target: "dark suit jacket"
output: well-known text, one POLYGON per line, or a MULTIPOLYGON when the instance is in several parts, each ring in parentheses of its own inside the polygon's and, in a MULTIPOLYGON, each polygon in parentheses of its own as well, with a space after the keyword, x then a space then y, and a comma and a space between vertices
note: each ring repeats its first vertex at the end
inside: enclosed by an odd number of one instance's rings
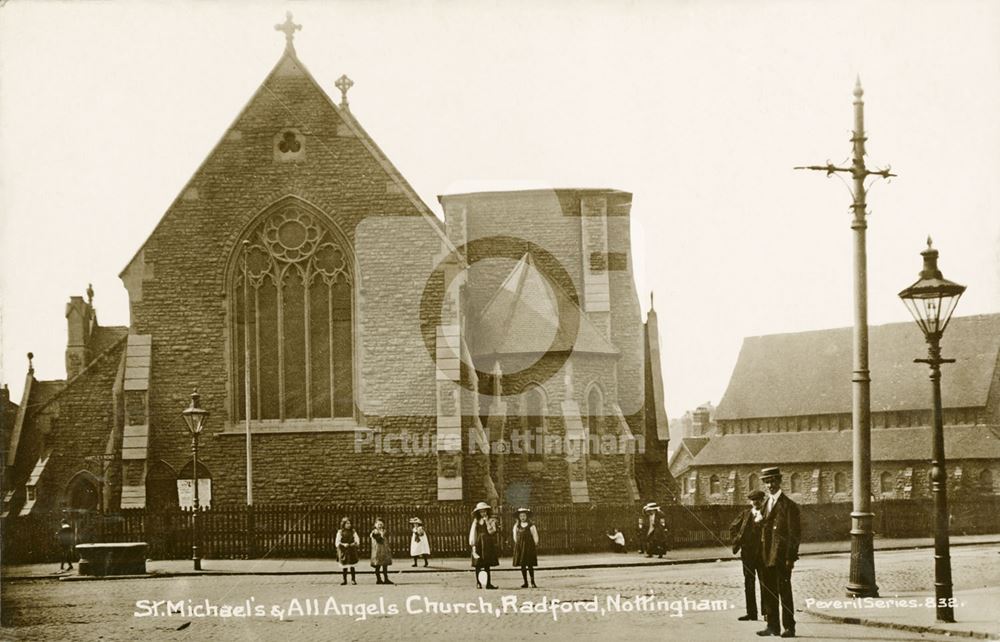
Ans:
POLYGON ((733 521, 730 526, 733 554, 740 552, 742 561, 759 561, 761 548, 761 526, 763 522, 754 523, 753 511, 748 509, 733 521))
POLYGON ((763 521, 762 534, 762 565, 769 567, 774 567, 798 559, 798 552, 801 536, 799 507, 783 492, 763 521))

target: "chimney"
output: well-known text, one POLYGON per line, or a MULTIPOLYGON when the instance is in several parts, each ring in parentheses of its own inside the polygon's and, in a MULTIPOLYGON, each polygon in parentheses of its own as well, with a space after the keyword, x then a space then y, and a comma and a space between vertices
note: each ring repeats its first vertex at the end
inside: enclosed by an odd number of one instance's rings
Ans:
POLYGON ((65 357, 67 379, 71 379, 81 372, 88 364, 90 359, 88 347, 91 331, 96 320, 92 303, 93 295, 92 287, 88 285, 88 301, 84 301, 83 297, 77 296, 71 296, 69 302, 66 306, 67 332, 67 345, 65 357))
POLYGON ((698 437, 707 436, 710 431, 710 410, 705 406, 699 406, 692 414, 693 431, 693 436, 698 437))

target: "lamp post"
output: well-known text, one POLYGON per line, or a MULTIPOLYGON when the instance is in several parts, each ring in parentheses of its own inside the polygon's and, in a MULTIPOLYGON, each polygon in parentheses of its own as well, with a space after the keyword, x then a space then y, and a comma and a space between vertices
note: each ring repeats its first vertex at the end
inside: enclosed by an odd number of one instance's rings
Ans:
POLYGON ((935 587, 936 619, 941 622, 954 622, 949 544, 949 514, 947 500, 947 480, 942 411, 940 364, 954 363, 954 359, 941 358, 940 340, 960 297, 966 287, 944 279, 937 265, 938 253, 928 236, 926 251, 922 252, 923 268, 917 281, 899 294, 922 331, 928 344, 928 358, 913 361, 930 365, 933 405, 932 414, 933 418, 932 427, 933 438, 931 481, 935 512, 935 587))
POLYGON ((876 170, 867 167, 864 158, 866 154, 865 145, 863 88, 858 77, 854 91, 854 128, 852 137, 853 157, 850 167, 838 167, 829 162, 825 165, 802 166, 794 168, 824 171, 829 176, 835 173, 851 174, 853 181, 853 195, 851 228, 854 233, 853 264, 854 315, 852 385, 852 439, 853 503, 851 515, 851 553, 848 594, 854 597, 878 597, 875 572, 873 537, 873 516, 871 502, 871 431, 869 349, 868 334, 866 220, 867 211, 865 182, 868 177, 875 176, 887 179, 895 176, 888 168, 876 170))
POLYGON ((198 438, 203 429, 209 413, 208 411, 200 407, 200 396, 196 388, 191 395, 191 404, 181 414, 192 437, 193 471, 193 493, 192 546, 192 557, 194 570, 201 571, 201 560, 198 553, 198 544, 199 540, 198 521, 200 508, 199 499, 198 472, 198 438))

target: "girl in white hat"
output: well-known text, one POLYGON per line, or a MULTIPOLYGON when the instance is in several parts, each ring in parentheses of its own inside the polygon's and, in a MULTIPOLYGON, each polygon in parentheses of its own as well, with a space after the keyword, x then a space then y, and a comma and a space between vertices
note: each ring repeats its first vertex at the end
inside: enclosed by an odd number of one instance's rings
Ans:
POLYGON ((429 541, 421 520, 416 517, 409 519, 412 526, 412 531, 410 547, 410 555, 413 560, 412 567, 417 567, 418 558, 423 558, 423 567, 428 567, 428 560, 430 553, 429 541))
POLYGON ((490 589, 496 589, 491 580, 491 568, 499 565, 498 552, 498 526, 497 521, 492 515, 492 508, 485 502, 479 502, 473 511, 473 520, 469 535, 469 542, 471 549, 472 565, 476 572, 477 588, 483 588, 483 583, 480 576, 485 574, 485 588, 490 589))

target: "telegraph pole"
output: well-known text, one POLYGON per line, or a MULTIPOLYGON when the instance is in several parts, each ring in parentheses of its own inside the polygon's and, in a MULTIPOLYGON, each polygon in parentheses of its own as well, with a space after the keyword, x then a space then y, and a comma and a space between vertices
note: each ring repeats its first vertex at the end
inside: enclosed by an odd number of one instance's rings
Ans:
POLYGON ((851 517, 851 557, 849 582, 846 588, 850 597, 878 597, 875 575, 873 540, 873 514, 871 510, 871 445, 870 378, 868 353, 866 215, 866 200, 865 179, 870 176, 890 177, 895 176, 889 169, 871 170, 865 166, 865 144, 863 91, 858 77, 854 91, 853 161, 850 167, 838 167, 829 162, 824 166, 808 166, 794 168, 825 171, 828 177, 836 172, 849 173, 853 180, 853 214, 851 228, 854 232, 853 266, 854 270, 854 316, 852 384, 853 502, 851 517))

